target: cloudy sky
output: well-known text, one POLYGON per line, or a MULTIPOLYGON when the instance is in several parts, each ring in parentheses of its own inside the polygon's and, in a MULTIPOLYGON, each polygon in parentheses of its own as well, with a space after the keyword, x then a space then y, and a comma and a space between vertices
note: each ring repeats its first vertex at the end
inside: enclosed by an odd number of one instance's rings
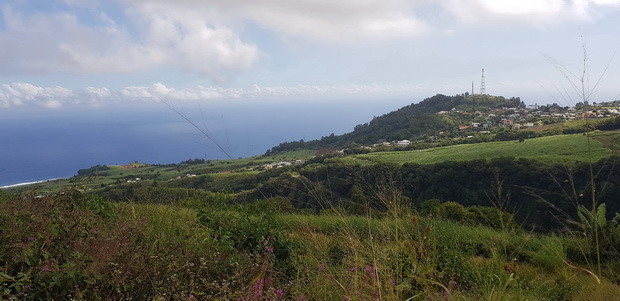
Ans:
POLYGON ((0 111, 17 108, 60 109, 71 107, 91 108, 126 102, 155 102, 162 98, 178 101, 227 101, 231 99, 353 99, 384 99, 392 97, 410 97, 415 101, 439 93, 450 95, 470 91, 473 80, 476 93, 480 87, 481 67, 485 69, 487 93, 495 95, 520 96, 528 103, 576 102, 571 87, 557 67, 566 69, 563 74, 580 76, 583 58, 583 44, 587 49, 588 75, 594 101, 612 100, 620 94, 620 58, 613 55, 620 47, 620 0, 231 0, 1 0, 0 8, 0 111), (607 67, 607 71, 594 90, 594 85, 607 67))

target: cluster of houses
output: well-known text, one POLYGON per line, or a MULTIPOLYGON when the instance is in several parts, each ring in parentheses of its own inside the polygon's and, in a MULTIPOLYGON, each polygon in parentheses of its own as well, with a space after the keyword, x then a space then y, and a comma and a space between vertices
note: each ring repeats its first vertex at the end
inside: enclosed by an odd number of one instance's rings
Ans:
POLYGON ((530 105, 523 108, 515 108, 517 107, 495 109, 485 113, 478 111, 470 112, 459 110, 455 108, 450 111, 441 111, 436 114, 442 115, 445 114, 460 114, 470 117, 472 122, 458 126, 458 130, 463 130, 472 129, 482 133, 489 133, 488 129, 492 127, 508 127, 514 129, 521 129, 534 127, 544 124, 545 120, 559 121, 560 120, 572 120, 580 118, 601 118, 620 115, 620 108, 610 107, 593 107, 593 110, 585 111, 579 111, 573 107, 569 108, 564 108, 557 106, 548 106, 540 107, 536 105, 530 105))
MULTIPOLYGON (((409 140, 400 140, 398 141, 384 142, 372 145, 374 146, 372 147, 387 146, 385 147, 396 146, 407 146, 411 144, 411 141, 409 140)), ((369 148, 370 150, 370 147, 366 147, 369 148)))
MULTIPOLYGON (((586 111, 580 111, 572 107, 562 107, 555 105, 549 106, 530 105, 523 107, 505 107, 491 110, 487 112, 475 111, 471 112, 454 108, 449 111, 441 111, 436 114, 461 115, 459 120, 468 119, 471 121, 460 125, 455 130, 458 132, 468 133, 466 137, 471 137, 471 131, 481 134, 490 134, 492 128, 510 128, 516 130, 530 128, 542 125, 548 122, 554 122, 572 120, 582 118, 601 118, 620 115, 620 107, 612 107, 594 106, 592 110, 586 111)), ((401 140, 378 143, 371 146, 363 146, 360 148, 370 150, 377 147, 409 146, 412 142, 408 140, 401 140)), ((439 132, 440 136, 445 132, 439 132)))
POLYGON ((261 167, 266 170, 268 170, 276 168, 282 168, 288 166, 299 164, 302 164, 306 161, 302 160, 295 160, 293 161, 286 161, 276 162, 265 164, 264 163, 261 167))

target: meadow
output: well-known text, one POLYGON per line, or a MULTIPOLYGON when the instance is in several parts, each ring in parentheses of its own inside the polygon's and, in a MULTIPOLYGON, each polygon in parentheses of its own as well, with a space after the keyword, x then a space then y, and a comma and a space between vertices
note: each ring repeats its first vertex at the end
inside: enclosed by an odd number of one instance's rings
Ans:
POLYGON ((550 162, 576 161, 593 162, 610 156, 613 152, 597 139, 590 139, 590 150, 588 150, 587 136, 581 134, 551 136, 529 139, 521 142, 517 141, 505 141, 474 144, 464 144, 413 151, 387 152, 379 152, 354 156, 353 158, 368 160, 375 162, 380 162, 400 164, 405 163, 431 164, 449 161, 464 161, 505 157, 525 158, 550 162))

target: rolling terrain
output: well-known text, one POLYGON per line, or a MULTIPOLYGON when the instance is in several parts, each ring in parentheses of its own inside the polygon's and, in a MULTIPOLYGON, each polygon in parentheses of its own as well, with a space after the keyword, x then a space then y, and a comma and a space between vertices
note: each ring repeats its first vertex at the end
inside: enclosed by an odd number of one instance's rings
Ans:
POLYGON ((0 299, 155 300, 607 300, 620 296, 620 206, 619 133, 615 116, 586 122, 547 120, 557 125, 534 131, 507 126, 501 114, 536 114, 510 106, 523 107, 519 100, 493 97, 436 96, 380 117, 343 136, 328 136, 316 141, 282 143, 263 155, 248 158, 210 161, 194 158, 175 164, 160 165, 136 162, 122 165, 96 166, 79 170, 75 177, 1 190, 0 200, 0 299), (406 139, 410 144, 395 144, 406 139))

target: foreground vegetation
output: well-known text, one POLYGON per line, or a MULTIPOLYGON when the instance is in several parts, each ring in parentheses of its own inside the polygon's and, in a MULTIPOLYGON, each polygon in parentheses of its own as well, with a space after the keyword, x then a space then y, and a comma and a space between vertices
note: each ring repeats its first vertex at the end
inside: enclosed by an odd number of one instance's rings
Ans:
POLYGON ((408 206, 395 190, 381 196, 389 205, 387 210, 381 212, 369 209, 363 215, 349 215, 337 207, 325 208, 319 215, 298 212, 282 197, 244 205, 232 203, 227 194, 213 194, 200 199, 190 198, 171 204, 111 203, 99 197, 69 191, 62 196, 39 198, 2 195, 0 209, 0 298, 12 300, 70 299, 77 300, 118 300, 122 299, 179 300, 530 300, 612 300, 620 295, 620 261, 617 256, 619 230, 616 221, 605 222, 603 236, 611 243, 605 245, 603 267, 598 275, 591 237, 587 234, 540 235, 520 230, 509 214, 499 214, 493 209, 466 208, 454 203, 438 203, 431 201, 416 209, 408 206))

